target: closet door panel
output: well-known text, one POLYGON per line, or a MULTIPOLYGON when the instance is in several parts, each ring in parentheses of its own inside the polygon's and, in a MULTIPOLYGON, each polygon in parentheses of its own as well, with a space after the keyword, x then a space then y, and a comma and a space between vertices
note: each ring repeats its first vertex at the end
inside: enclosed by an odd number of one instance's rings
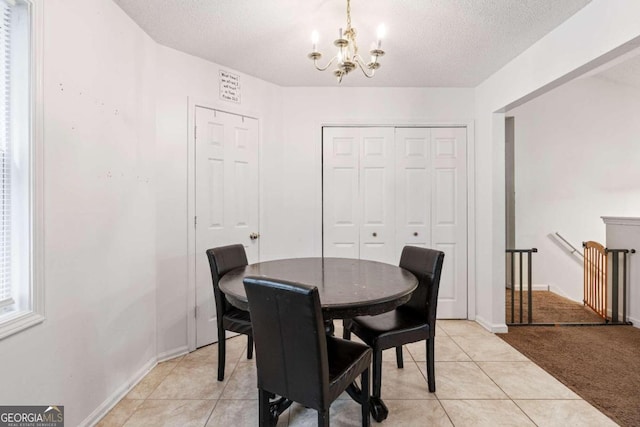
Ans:
POLYGON ((323 128, 323 180, 324 184, 323 217, 324 234, 323 239, 323 248, 324 256, 334 257, 360 258, 360 243, 359 234, 361 210, 359 204, 359 165, 360 139, 359 130, 355 128, 323 128))
POLYGON ((441 279, 438 310, 441 317, 467 318, 467 223, 466 128, 433 128, 432 133, 431 147, 432 155, 432 190, 434 198, 432 204, 432 247, 445 252, 445 262, 441 279))
POLYGON ((431 128, 396 128, 396 137, 396 244, 397 250, 396 261, 398 263, 402 248, 406 245, 429 247, 431 243, 430 223, 431 211, 431 152, 430 148, 431 128))
POLYGON ((360 194, 362 213, 362 219, 360 231, 360 258, 383 262, 393 263, 395 259, 395 241, 394 237, 395 217, 394 181, 395 177, 394 146, 394 128, 361 128, 360 183, 360 194))

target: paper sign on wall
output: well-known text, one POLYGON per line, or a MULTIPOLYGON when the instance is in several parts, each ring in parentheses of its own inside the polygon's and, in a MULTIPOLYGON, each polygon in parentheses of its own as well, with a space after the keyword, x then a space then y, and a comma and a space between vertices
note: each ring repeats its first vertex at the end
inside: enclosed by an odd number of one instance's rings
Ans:
POLYGON ((219 74, 219 86, 220 98, 223 100, 237 103, 241 103, 241 91, 239 75, 234 74, 220 69, 219 74))

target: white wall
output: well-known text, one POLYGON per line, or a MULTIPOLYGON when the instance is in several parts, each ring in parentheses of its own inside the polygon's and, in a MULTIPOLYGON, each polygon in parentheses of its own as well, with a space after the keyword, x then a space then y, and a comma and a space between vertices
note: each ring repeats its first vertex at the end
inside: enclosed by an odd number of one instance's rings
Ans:
MULTIPOLYGON (((261 199, 261 258, 269 258, 277 249, 278 242, 269 231, 282 213, 281 208, 277 203, 278 185, 271 170, 276 169, 281 161, 279 150, 282 136, 281 91, 279 87, 244 74, 240 73, 242 102, 238 104, 220 100, 218 78, 220 66, 166 47, 158 45, 156 49, 157 55, 157 78, 156 113, 157 135, 154 163, 156 167, 157 193, 156 197, 158 344, 158 352, 162 357, 186 350, 188 345, 187 328, 189 316, 193 317, 193 302, 189 301, 189 280, 190 268, 187 256, 195 249, 187 247, 188 229, 194 225, 187 217, 188 203, 193 203, 188 197, 188 100, 233 113, 250 115, 259 119, 260 158, 262 166, 261 185, 264 189, 261 199)), ((236 73, 237 71, 223 67, 223 69, 236 73)))
POLYGON ((265 166, 275 178, 276 187, 266 188, 266 197, 276 197, 281 208, 277 219, 272 224, 271 232, 278 238, 277 251, 268 255, 273 257, 298 256, 320 256, 322 252, 322 222, 321 199, 322 172, 321 125, 326 124, 389 125, 400 124, 460 124, 473 123, 473 89, 437 88, 367 88, 327 87, 321 88, 283 88, 284 96, 284 140, 280 147, 281 161, 273 170, 265 166))
POLYGON ((593 77, 573 81, 506 113, 515 117, 516 245, 521 248, 537 247, 539 251, 534 257, 534 283, 550 285, 553 290, 578 301, 583 300, 583 260, 577 255, 570 255, 566 244, 559 243, 553 232, 558 232, 580 250, 582 241, 593 240, 605 244, 605 227, 600 216, 636 216, 640 214, 640 149, 640 89, 613 83, 593 77))
POLYGON ((187 325, 193 309, 189 300, 188 278, 189 273, 187 235, 191 223, 187 217, 187 97, 200 103, 231 112, 252 115, 260 119, 261 198, 261 260, 299 256, 317 256, 321 254, 321 123, 395 124, 418 123, 462 123, 471 121, 473 106, 473 89, 282 88, 241 73, 242 101, 240 105, 219 100, 218 92, 219 65, 158 45, 157 118, 156 162, 157 166, 157 248, 158 354, 163 355, 185 350, 188 344, 187 325))
POLYGON ((156 355, 155 322, 155 216, 153 171, 154 119, 154 44, 111 0, 47 0, 44 4, 44 177, 45 303, 46 319, 44 323, 0 341, 0 403, 5 404, 65 404, 66 425, 78 425, 154 360, 156 355))
POLYGON ((477 232, 476 236, 477 296, 477 320, 489 329, 496 331, 506 331, 504 307, 505 270, 504 257, 505 242, 504 149, 504 109, 524 103, 639 45, 640 41, 640 2, 633 0, 595 0, 490 77, 476 88, 476 206, 477 232))

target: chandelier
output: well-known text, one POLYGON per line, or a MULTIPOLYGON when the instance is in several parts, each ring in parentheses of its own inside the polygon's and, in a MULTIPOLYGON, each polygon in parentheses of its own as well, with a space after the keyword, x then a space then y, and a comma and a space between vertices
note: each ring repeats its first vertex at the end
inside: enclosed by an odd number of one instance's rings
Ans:
POLYGON ((313 30, 312 37, 313 51, 307 55, 314 63, 315 68, 320 71, 325 71, 335 62, 337 62, 337 67, 333 72, 340 84, 343 77, 358 67, 367 78, 372 78, 380 65, 378 61, 379 57, 383 56, 385 52, 381 48, 381 41, 386 29, 382 23, 378 28, 377 33, 377 44, 372 44, 372 48, 369 52, 371 61, 367 64, 359 54, 356 40, 357 30, 351 26, 351 19, 350 0, 347 0, 347 24, 345 32, 341 27, 339 31, 339 38, 334 41, 334 44, 338 49, 337 53, 329 62, 326 66, 322 67, 318 65, 318 61, 323 55, 317 50, 318 36, 318 32, 313 30))

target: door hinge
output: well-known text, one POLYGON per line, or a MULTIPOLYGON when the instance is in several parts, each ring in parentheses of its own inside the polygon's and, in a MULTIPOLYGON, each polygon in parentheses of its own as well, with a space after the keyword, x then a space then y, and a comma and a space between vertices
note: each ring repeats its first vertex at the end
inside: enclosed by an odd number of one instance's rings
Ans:
POLYGON ((194 228, 197 227, 197 216, 194 216, 194 228))
POLYGON ((194 126, 194 139, 197 139, 197 126, 194 126))
POLYGON ((197 320, 198 314, 198 307, 196 306, 194 310, 194 316, 197 320))

